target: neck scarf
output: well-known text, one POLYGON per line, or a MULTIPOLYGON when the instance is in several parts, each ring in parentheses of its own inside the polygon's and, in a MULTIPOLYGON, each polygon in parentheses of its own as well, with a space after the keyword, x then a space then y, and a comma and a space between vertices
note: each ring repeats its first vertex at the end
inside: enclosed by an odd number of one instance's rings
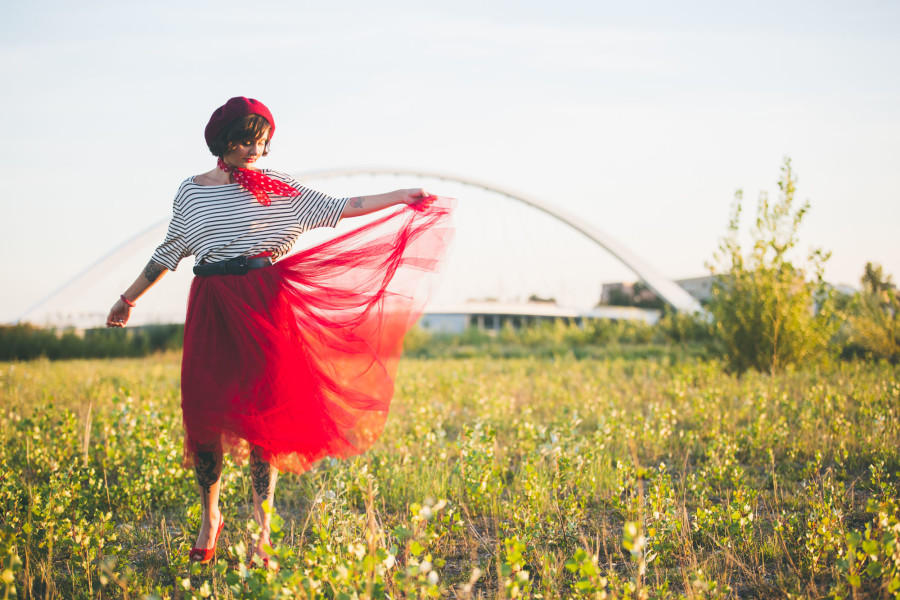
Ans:
POLYGON ((237 183, 253 194, 262 205, 267 206, 272 203, 267 193, 291 197, 299 195, 300 191, 284 183, 257 171, 228 165, 220 158, 217 162, 217 167, 223 171, 232 175, 237 183))

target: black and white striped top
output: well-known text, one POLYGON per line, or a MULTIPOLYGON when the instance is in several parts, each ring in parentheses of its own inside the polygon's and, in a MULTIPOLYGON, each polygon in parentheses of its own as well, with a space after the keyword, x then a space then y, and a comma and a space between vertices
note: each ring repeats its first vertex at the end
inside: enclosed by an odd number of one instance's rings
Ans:
POLYGON ((174 271, 182 258, 195 255, 195 263, 220 261, 240 256, 252 256, 267 251, 271 252, 274 260, 286 254, 304 231, 318 227, 334 227, 340 219, 348 198, 338 199, 302 186, 288 175, 265 169, 264 173, 301 191, 300 196, 288 197, 269 194, 272 202, 268 207, 260 204, 254 195, 236 183, 216 186, 204 186, 194 183, 193 176, 182 183, 174 200, 173 215, 165 240, 153 253, 152 260, 174 271))

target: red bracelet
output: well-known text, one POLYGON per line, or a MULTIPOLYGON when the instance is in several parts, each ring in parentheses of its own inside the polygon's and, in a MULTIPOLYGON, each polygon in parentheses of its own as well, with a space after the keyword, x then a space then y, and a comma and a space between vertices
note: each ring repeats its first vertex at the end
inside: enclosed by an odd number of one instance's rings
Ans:
POLYGON ((129 300, 123 294, 119 296, 123 302, 130 307, 135 307, 136 305, 135 303, 129 300))

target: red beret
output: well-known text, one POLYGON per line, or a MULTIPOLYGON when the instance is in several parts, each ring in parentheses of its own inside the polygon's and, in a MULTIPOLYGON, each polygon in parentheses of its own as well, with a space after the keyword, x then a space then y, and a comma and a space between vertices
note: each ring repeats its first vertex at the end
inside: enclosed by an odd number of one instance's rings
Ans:
POLYGON ((255 99, 243 97, 235 97, 228 100, 225 104, 214 111, 205 129, 205 138, 207 145, 211 147, 218 134, 228 125, 236 119, 252 114, 261 116, 267 120, 270 126, 268 136, 270 140, 275 130, 274 120, 268 108, 262 103, 255 99))

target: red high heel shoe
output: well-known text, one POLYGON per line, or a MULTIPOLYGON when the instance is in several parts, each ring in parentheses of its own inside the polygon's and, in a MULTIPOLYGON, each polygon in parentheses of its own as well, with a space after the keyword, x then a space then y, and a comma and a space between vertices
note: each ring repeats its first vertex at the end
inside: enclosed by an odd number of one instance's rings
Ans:
POLYGON ((214 546, 210 549, 199 548, 193 547, 189 555, 189 559, 193 562, 198 562, 201 564, 206 564, 211 561, 215 554, 219 538, 224 526, 224 518, 221 518, 220 523, 215 537, 214 546))

